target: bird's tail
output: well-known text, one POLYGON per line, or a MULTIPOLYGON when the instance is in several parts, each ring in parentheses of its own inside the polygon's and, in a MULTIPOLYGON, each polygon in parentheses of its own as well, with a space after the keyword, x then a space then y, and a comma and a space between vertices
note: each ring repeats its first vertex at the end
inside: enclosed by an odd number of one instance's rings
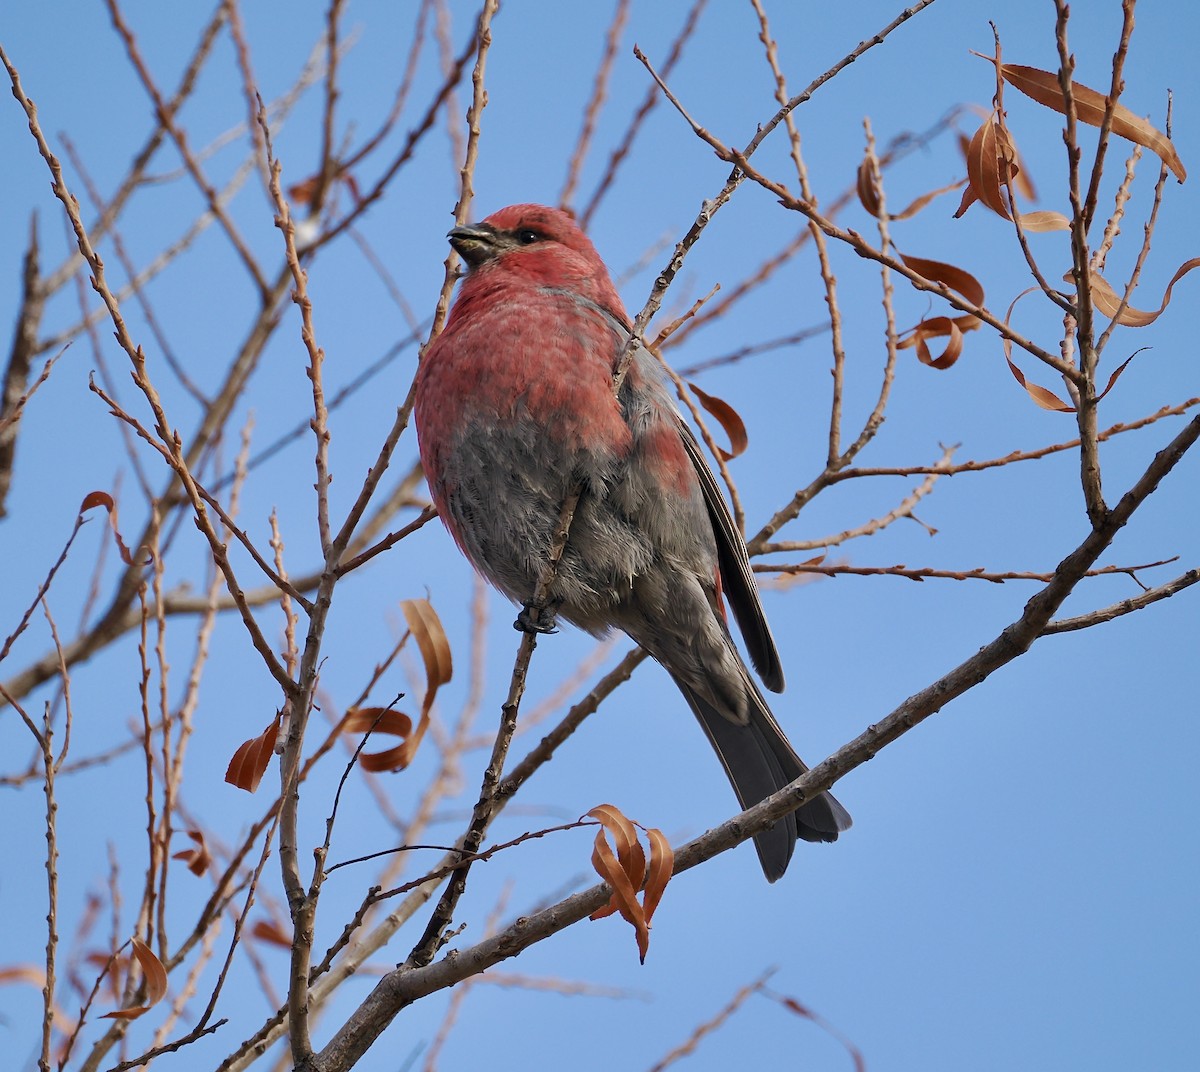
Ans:
MULTIPOLYGON (((759 691, 747 675, 745 682, 752 697, 746 722, 737 722, 685 683, 679 676, 672 674, 713 746, 743 808, 751 807, 796 779, 809 770, 793 749, 759 691)), ((832 842, 853 823, 849 813, 830 793, 824 792, 753 838, 765 877, 772 883, 785 873, 797 839, 813 842, 832 842)))

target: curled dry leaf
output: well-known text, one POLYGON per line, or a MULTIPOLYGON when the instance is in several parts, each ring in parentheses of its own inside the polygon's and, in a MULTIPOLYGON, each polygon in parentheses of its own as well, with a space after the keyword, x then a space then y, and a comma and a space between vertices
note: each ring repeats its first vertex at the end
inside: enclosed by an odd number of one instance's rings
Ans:
POLYGON ((207 849, 203 833, 197 830, 189 830, 186 835, 195 843, 195 847, 175 853, 171 858, 184 861, 189 871, 196 876, 201 876, 207 871, 212 861, 211 856, 207 849))
POLYGON ((644 963, 648 948, 650 923, 673 872, 674 854, 664 835, 656 827, 646 830, 651 852, 648 872, 645 852, 638 839, 634 823, 614 806, 606 804, 592 809, 586 815, 599 820, 601 827, 596 836, 592 856, 592 863, 600 877, 612 887, 613 893, 609 903, 592 914, 592 920, 603 918, 617 912, 634 927, 640 960, 644 963), (645 883, 642 903, 637 901, 637 892, 645 883), (612 835, 616 851, 609 845, 607 835, 612 835))
POLYGON ((400 605, 410 632, 420 650, 426 676, 426 688, 419 720, 414 731, 412 717, 390 708, 363 708, 348 713, 343 724, 343 731, 351 733, 385 733, 401 738, 400 743, 384 751, 359 755, 359 762, 364 769, 375 772, 402 770, 409 766, 430 722, 431 711, 439 688, 451 680, 453 669, 449 642, 437 613, 427 599, 401 601, 400 605))
MULTIPOLYGON (((878 220, 882 210, 879 188, 874 179, 875 171, 871 163, 871 159, 868 155, 859 165, 856 178, 856 186, 860 202, 869 214, 878 220)), ((963 186, 967 180, 959 180, 950 184, 928 192, 916 198, 900 212, 887 214, 887 220, 895 222, 910 219, 938 197, 963 186)))
POLYGON ((905 265, 925 278, 944 285, 957 292, 974 305, 982 306, 985 296, 983 287, 972 274, 953 265, 943 262, 901 254, 901 259, 905 265))
POLYGON ((728 461, 742 454, 748 448, 748 435, 743 421, 738 413, 725 401, 704 391, 689 381, 688 386, 706 411, 718 421, 730 439, 730 451, 720 450, 723 460, 728 461))
POLYGON ((1112 389, 1117 380, 1141 350, 1138 350, 1123 362, 1111 375, 1104 390, 1097 397, 1097 401, 1102 400, 1112 389))
POLYGON ((650 847, 650 866, 643 899, 643 907, 647 926, 649 926, 667 885, 673 873, 674 863, 674 853, 664 834, 657 828, 651 828, 646 831, 650 847))
POLYGON ((132 1019, 139 1017, 160 1001, 167 993, 167 976, 165 968, 159 959, 144 942, 134 937, 131 941, 133 955, 141 969, 144 977, 145 1004, 126 1008, 106 1014, 101 1018, 132 1019))
MULTIPOLYGON (((955 317, 935 316, 921 321, 898 341, 897 349, 915 348, 919 362, 939 370, 949 369, 958 359, 963 351, 963 332, 980 328, 980 320, 970 313, 955 317), (938 356, 934 358, 927 341, 937 338, 948 338, 946 349, 938 356)), ((972 274, 949 263, 899 254, 905 265, 926 279, 939 283, 959 293, 968 301, 977 306, 983 306, 985 294, 982 286, 972 274)))
MULTIPOLYGON (((91 509, 98 506, 102 507, 107 511, 110 527, 122 561, 127 565, 131 566, 135 565, 132 555, 122 538, 118 528, 117 508, 114 500, 109 493, 101 491, 94 491, 85 496, 78 511, 81 515, 91 509)), ((142 565, 148 565, 151 560, 148 556, 146 560, 142 565)))
MULTIPOLYGON (((1167 285, 1160 307, 1153 311, 1144 311, 1127 306, 1121 310, 1121 299, 1112 286, 1097 272, 1090 273, 1090 289, 1093 303, 1102 314, 1111 318, 1116 317, 1117 323, 1123 326, 1142 327, 1153 323, 1165 310, 1170 302, 1174 285, 1193 269, 1200 266, 1200 258, 1192 258, 1180 266, 1167 285)), ((1074 283, 1073 273, 1068 273, 1062 278, 1069 283, 1074 283)))
POLYGON ((236 750, 228 766, 224 781, 252 793, 256 791, 273 755, 280 725, 281 715, 277 713, 272 722, 261 735, 245 742, 236 750))
MULTIPOLYGON (((960 218, 975 201, 979 201, 1003 219, 1013 220, 1002 188, 1006 186, 1032 198, 1034 186, 1023 173, 1018 152, 1008 133, 996 120, 994 115, 989 115, 966 146, 965 153, 968 171, 968 183, 954 218, 960 218)), ((1062 231, 1070 228, 1069 220, 1061 213, 1046 210, 1018 214, 1022 228, 1030 232, 1062 231)))
MULTIPOLYGON (((1072 404, 1066 402, 1047 389, 1027 381, 1024 375, 1012 360, 1012 341, 1006 335, 1002 340, 1003 351, 1009 368, 1017 382, 1026 390, 1032 400, 1042 408, 1056 412, 1074 412, 1075 408, 1072 404)), ((1038 290, 1038 287, 1030 287, 1016 296, 1007 311, 1004 322, 1007 327, 1018 302, 1025 296, 1038 290)))
MULTIPOLYGON (((1186 171, 1174 146, 1166 135, 1119 103, 1113 102, 1111 127, 1112 132, 1157 154, 1168 169, 1182 182, 1186 179, 1186 171)), ((1061 114, 1066 114, 1066 106, 1058 74, 1031 67, 1011 64, 1000 64, 1000 72, 1005 81, 1035 101, 1061 114)), ((1071 89, 1077 118, 1083 123, 1096 127, 1102 126, 1107 106, 1106 95, 1072 80, 1071 89)), ((994 58, 983 56, 993 62, 994 58)))
POLYGON ((390 734, 401 738, 401 743, 384 751, 360 754, 359 763, 366 771, 379 772, 403 769, 412 759, 406 750, 413 726, 411 716, 389 708, 372 707, 358 709, 348 712, 343 723, 343 730, 348 733, 390 734))
POLYGON ((971 138, 966 151, 968 174, 968 185, 954 218, 959 218, 976 199, 1004 219, 1011 219, 1001 188, 1010 180, 1012 170, 1016 163, 1016 154, 1010 140, 993 116, 989 115, 971 138))
POLYGON ((1021 370, 1015 365, 1010 356, 1006 353, 1006 361, 1014 377, 1038 406, 1049 411, 1069 413, 1074 412, 1076 408, 1073 404, 1066 402, 1050 390, 1027 380, 1021 370))
POLYGON ((897 343, 897 349, 916 348, 918 360, 923 364, 938 370, 949 369, 960 358, 963 348, 963 332, 958 320, 969 319, 976 322, 971 326, 978 326, 977 318, 952 318, 941 316, 924 319, 901 339, 897 343), (947 345, 941 354, 934 358, 928 344, 928 339, 948 337, 947 345))
POLYGON ((450 645, 440 619, 428 599, 401 601, 401 608, 412 635, 417 643, 422 655, 426 676, 426 689, 418 725, 398 749, 399 767, 406 767, 411 761, 428 727, 431 711, 439 688, 451 680, 453 670, 450 645))

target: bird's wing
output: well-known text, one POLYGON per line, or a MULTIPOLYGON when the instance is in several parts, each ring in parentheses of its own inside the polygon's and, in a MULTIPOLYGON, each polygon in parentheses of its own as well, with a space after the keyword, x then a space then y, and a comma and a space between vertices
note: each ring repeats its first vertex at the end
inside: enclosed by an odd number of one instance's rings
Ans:
POLYGON ((728 600, 743 636, 752 662, 767 688, 780 693, 784 687, 784 676, 779 654, 763 609, 744 542, 713 474, 703 456, 701 448, 692 432, 677 413, 676 417, 678 430, 699 481, 717 544, 719 565, 724 593, 728 600))
MULTIPOLYGON (((672 408, 676 426, 698 479, 717 544, 719 566, 723 588, 743 636, 753 665, 767 688, 775 692, 783 691, 785 681, 780 657, 764 613, 744 542, 735 524, 725 500, 696 439, 677 411, 672 408)), ((629 339, 631 325, 613 311, 569 289, 544 286, 544 292, 563 295, 601 315, 613 331, 621 352, 629 339)))

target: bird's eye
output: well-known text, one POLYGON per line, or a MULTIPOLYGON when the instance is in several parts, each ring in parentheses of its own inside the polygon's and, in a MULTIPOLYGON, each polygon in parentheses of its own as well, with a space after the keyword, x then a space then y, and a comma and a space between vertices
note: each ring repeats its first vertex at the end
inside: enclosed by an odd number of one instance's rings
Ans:
POLYGON ((517 231, 515 235, 518 242, 523 245, 529 245, 540 241, 542 237, 539 233, 529 228, 525 228, 517 231))

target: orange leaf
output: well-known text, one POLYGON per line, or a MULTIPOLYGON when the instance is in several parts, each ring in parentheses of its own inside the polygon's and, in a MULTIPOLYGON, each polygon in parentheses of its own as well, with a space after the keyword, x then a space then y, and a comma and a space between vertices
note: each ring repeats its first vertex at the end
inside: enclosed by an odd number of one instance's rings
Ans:
POLYGON ((875 218, 879 218, 881 210, 881 201, 878 186, 875 180, 875 170, 871 165, 870 157, 865 157, 858 166, 856 177, 856 187, 860 202, 868 213, 875 218))
POLYGON ((228 766, 225 778, 225 782, 252 793, 256 791, 273 755, 280 725, 280 716, 278 713, 272 722, 260 736, 245 742, 236 750, 228 766))
POLYGON ((190 872, 197 876, 203 875, 211 864, 212 859, 205 844, 203 833, 196 830, 191 830, 186 833, 196 844, 195 848, 187 849, 173 854, 172 859, 184 860, 190 872))
POLYGON ((1010 179, 1016 156, 1010 141, 990 114, 973 136, 966 150, 969 186, 955 218, 959 218, 976 198, 1005 220, 1012 219, 1001 190, 1010 179), (969 200, 967 193, 974 194, 969 200))
POLYGON ((952 218, 957 219, 962 217, 972 204, 978 200, 978 196, 968 180, 958 207, 952 218))
POLYGON ((167 977, 166 970, 157 956, 140 940, 134 937, 131 941, 132 951, 144 975, 145 1004, 126 1008, 105 1014, 102 1018, 133 1019, 139 1017, 160 1001, 167 993, 167 977))
MULTIPOLYGON (((1186 171, 1174 146, 1166 135, 1119 103, 1114 103, 1111 124, 1113 133, 1153 151, 1182 183, 1186 178, 1186 171)), ((1061 114, 1067 114, 1058 74, 1027 66, 1001 63, 1000 70, 1004 80, 1035 101, 1061 114)), ((1106 110, 1106 95, 1072 80, 1071 89, 1077 117, 1081 122, 1096 127, 1102 126, 1106 110)))
MULTIPOLYGON (((964 343, 963 332, 979 328, 981 321, 970 313, 951 318, 943 316, 927 318, 916 325, 908 336, 897 343, 899 349, 916 347, 918 359, 927 366, 941 370, 951 367, 961 355, 964 343), (944 351, 937 357, 932 356, 927 340, 944 337, 949 340, 944 351)), ((982 306, 985 296, 983 287, 973 275, 958 267, 944 262, 899 254, 905 265, 925 278, 943 285, 957 292, 974 305, 982 306)))
POLYGON ((372 708, 354 709, 345 716, 342 728, 345 733, 387 733, 401 738, 401 744, 381 752, 360 754, 359 763, 365 770, 376 772, 401 770, 412 760, 406 751, 413 724, 410 716, 390 708, 372 708))
POLYGON ((390 769, 401 769, 409 765, 429 725, 431 711, 438 689, 451 680, 453 670, 450 646, 443 627, 435 610, 427 599, 401 601, 400 606, 410 630, 421 652, 427 677, 425 694, 417 727, 395 751, 395 760, 390 769))
POLYGON ((1032 212, 1019 214, 1019 220, 1023 229, 1028 232, 1042 233, 1069 230, 1071 225, 1066 216, 1055 211, 1047 210, 1040 210, 1032 212))
POLYGON ((1014 364, 1011 358, 1006 353, 1006 360, 1013 375, 1037 405, 1046 410, 1057 412, 1075 412, 1075 406, 1064 401, 1051 391, 1036 384, 1027 381, 1020 369, 1014 364))
POLYGON ((673 849, 659 828, 649 828, 647 832, 647 838, 650 844, 650 866, 643 899, 645 919, 648 926, 660 902, 666 886, 673 874, 674 860, 673 849))
MULTIPOLYGON (((879 191, 874 181, 874 170, 871 166, 869 158, 864 158, 857 171, 856 186, 860 201, 867 212, 875 218, 879 218, 881 211, 881 200, 879 191)), ((902 221, 911 218, 938 197, 964 185, 967 180, 960 180, 953 183, 931 191, 916 198, 904 209, 897 213, 888 213, 887 218, 891 221, 902 221)))
POLYGON ((650 845, 650 864, 647 872, 645 853, 638 839, 634 824, 613 805, 603 804, 592 809, 586 814, 602 823, 593 847, 592 862, 599 876, 612 887, 613 893, 609 902, 591 915, 592 920, 603 918, 617 912, 634 927, 640 959, 643 964, 648 950, 650 920, 673 873, 674 854, 664 835, 657 829, 647 829, 647 838, 650 845), (637 892, 645 883, 642 904, 637 901, 637 892), (617 847, 615 854, 606 835, 611 835, 617 847))
POLYGON ((980 321, 971 315, 954 318, 940 316, 925 319, 911 330, 911 334, 897 342, 897 349, 916 348, 918 360, 929 367, 940 370, 948 369, 959 359, 963 349, 963 331, 978 328, 980 321), (943 353, 935 358, 928 347, 927 339, 949 337, 949 341, 943 353))
POLYGON ((254 924, 251 930, 252 936, 260 940, 289 950, 292 945, 292 936, 286 933, 280 925, 270 921, 260 920, 254 924))
POLYGON ((649 933, 641 905, 637 902, 635 889, 607 842, 603 828, 596 835, 592 857, 592 863, 598 874, 614 890, 609 905, 594 912, 590 918, 598 919, 611 914, 615 910, 634 927, 640 960, 643 964, 648 950, 649 933))
POLYGON ((738 413, 726 402, 705 392, 690 381, 688 385, 706 411, 716 418, 730 439, 730 451, 721 450, 723 460, 727 461, 742 454, 748 448, 748 436, 744 423, 738 413))
MULTIPOLYGON (((1045 409, 1057 412, 1074 412, 1075 407, 1065 402, 1052 392, 1035 384, 1029 383, 1021 371, 1012 360, 1013 343, 1008 337, 1002 337, 1003 352, 1011 372, 1018 382, 1027 392, 1037 405, 1045 409)), ((1030 287, 1018 294, 1007 310, 1004 321, 1007 327, 1018 302, 1024 297, 1038 290, 1038 287, 1030 287)))
POLYGON ((966 185, 967 180, 958 180, 958 181, 930 191, 916 198, 900 212, 889 214, 889 220, 894 221, 902 221, 912 218, 936 198, 966 185))
POLYGON ((901 259, 905 265, 928 280, 941 283, 960 294, 968 301, 980 307, 984 302, 984 289, 977 279, 970 273, 953 265, 943 262, 901 254, 901 259))
MULTIPOLYGON (((1144 311, 1127 306, 1121 311, 1121 299, 1110 284, 1097 272, 1092 272, 1090 276, 1090 287, 1093 303, 1102 314, 1111 318, 1116 317, 1117 323, 1123 326, 1141 327, 1151 324, 1163 313, 1170 302, 1174 285, 1185 275, 1200 265, 1200 258, 1193 258, 1181 265, 1167 285, 1163 299, 1157 311, 1144 311)), ((1064 277, 1065 281, 1074 283, 1073 273, 1067 273, 1064 277)))
POLYGON ((452 676, 452 661, 449 643, 439 618, 428 599, 402 601, 400 605, 410 630, 422 654, 429 688, 435 689, 449 682, 452 676))
MULTIPOLYGON (((117 508, 112 496, 106 492, 100 491, 93 491, 84 498, 79 509, 80 515, 97 506, 101 506, 107 511, 111 530, 118 548, 118 553, 125 564, 131 566, 135 565, 131 553, 122 538, 118 529, 117 508)), ((148 556, 146 560, 142 565, 148 565, 151 560, 148 556)))

